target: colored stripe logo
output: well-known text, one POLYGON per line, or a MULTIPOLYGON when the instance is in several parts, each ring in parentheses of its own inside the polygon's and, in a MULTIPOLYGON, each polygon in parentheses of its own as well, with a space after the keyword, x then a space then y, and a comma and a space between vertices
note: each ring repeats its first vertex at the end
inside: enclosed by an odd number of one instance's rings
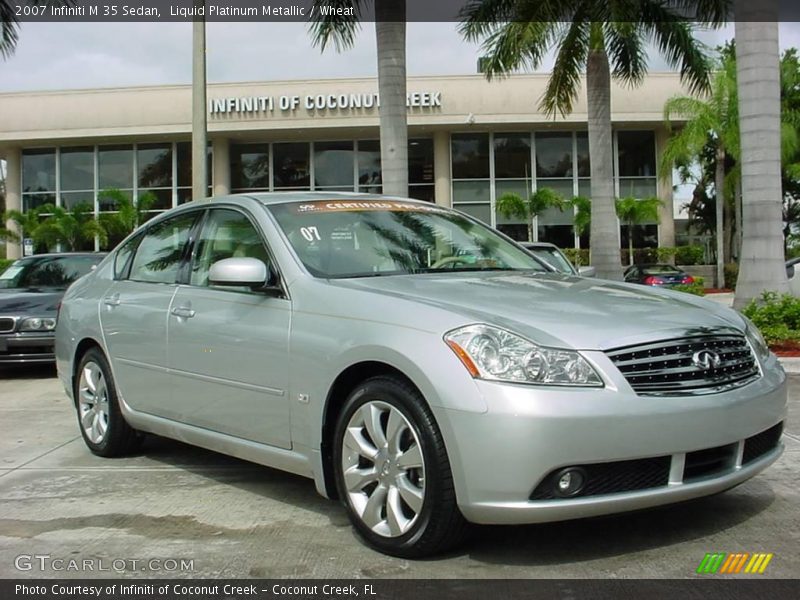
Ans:
POLYGON ((707 553, 696 570, 697 574, 763 574, 774 555, 773 553, 752 553, 743 552, 741 553, 707 553))

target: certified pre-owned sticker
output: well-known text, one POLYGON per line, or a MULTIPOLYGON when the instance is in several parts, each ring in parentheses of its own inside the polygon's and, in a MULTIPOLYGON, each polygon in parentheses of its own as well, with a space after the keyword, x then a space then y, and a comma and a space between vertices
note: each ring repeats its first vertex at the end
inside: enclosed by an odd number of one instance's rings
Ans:
POLYGON ((360 211, 427 212, 445 212, 440 206, 408 202, 379 200, 373 201, 366 200, 360 201, 330 200, 332 201, 317 201, 298 203, 293 205, 295 213, 299 214, 308 213, 335 212, 360 211))

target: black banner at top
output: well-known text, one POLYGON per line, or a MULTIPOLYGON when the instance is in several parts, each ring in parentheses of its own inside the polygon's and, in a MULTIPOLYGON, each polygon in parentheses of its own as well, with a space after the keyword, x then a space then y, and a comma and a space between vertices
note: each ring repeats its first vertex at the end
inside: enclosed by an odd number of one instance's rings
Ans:
MULTIPOLYGON (((202 19, 212 22, 305 22, 315 19, 375 21, 374 2, 398 2, 402 0, 109 0, 11 0, 5 5, 10 9, 9 20, 23 22, 187 22, 202 19)), ((731 22, 736 18, 733 10, 734 0, 630 0, 612 3, 607 0, 565 0, 554 4, 558 8, 548 13, 547 21, 571 21, 577 18, 589 21, 637 21, 641 19, 679 19, 694 21, 698 19, 698 10, 704 7, 722 8, 722 13, 717 12, 715 20, 731 22)), ((458 22, 463 19, 464 11, 474 9, 483 0, 406 0, 406 22, 458 22)), ((756 0, 751 4, 754 11, 741 19, 789 22, 800 22, 800 0, 756 0)), ((542 4, 537 0, 518 0, 514 2, 490 2, 486 3, 508 7, 492 13, 499 21, 527 21, 530 14, 538 14, 530 8, 542 4)))

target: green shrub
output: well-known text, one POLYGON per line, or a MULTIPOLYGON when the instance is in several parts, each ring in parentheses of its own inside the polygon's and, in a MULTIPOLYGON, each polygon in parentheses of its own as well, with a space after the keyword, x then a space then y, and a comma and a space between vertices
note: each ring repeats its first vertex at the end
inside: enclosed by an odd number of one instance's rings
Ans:
POLYGON ((670 263, 674 261, 677 252, 677 248, 671 247, 658 247, 656 251, 657 262, 662 263, 670 263))
POLYGON ((564 248, 562 250, 572 264, 577 267, 591 264, 590 263, 589 249, 564 248))
POLYGON ((694 265, 703 264, 705 255, 704 248, 699 245, 689 245, 685 246, 680 246, 675 248, 675 262, 679 265, 694 265))
POLYGON ((14 261, 13 259, 0 259, 0 274, 2 274, 14 261))
POLYGON ((747 305, 742 312, 758 327, 768 344, 772 344, 784 341, 800 341, 800 298, 787 294, 780 296, 774 292, 764 292, 760 300, 754 300, 747 305))
POLYGON ((738 276, 738 272, 739 268, 738 264, 732 262, 724 265, 724 288, 731 289, 735 290, 738 276))
POLYGON ((699 296, 705 296, 704 279, 701 277, 694 277, 694 282, 690 284, 681 284, 673 287, 672 289, 699 296))

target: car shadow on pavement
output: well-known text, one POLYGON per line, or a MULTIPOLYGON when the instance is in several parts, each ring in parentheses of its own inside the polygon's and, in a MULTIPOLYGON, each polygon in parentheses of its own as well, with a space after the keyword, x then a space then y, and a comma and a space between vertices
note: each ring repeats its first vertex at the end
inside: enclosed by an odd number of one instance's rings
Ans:
POLYGON ((749 520, 768 508, 775 499, 775 493, 765 483, 756 481, 742 486, 736 490, 672 505, 616 515, 561 522, 522 526, 486 526, 476 528, 470 541, 458 554, 467 555, 474 560, 485 563, 511 565, 544 565, 586 561, 670 546, 709 537, 749 520), (748 485, 758 486, 758 493, 746 493, 743 488, 748 485))
POLYGON ((314 483, 311 479, 208 450, 159 436, 147 434, 140 454, 147 459, 185 470, 196 475, 225 485, 229 485, 253 494, 311 511, 328 518, 334 527, 350 527, 345 513, 336 502, 324 498, 317 493, 314 483))
POLYGON ((57 375, 54 364, 43 364, 41 365, 6 365, 0 366, 0 380, 5 379, 48 379, 55 378, 57 375))

